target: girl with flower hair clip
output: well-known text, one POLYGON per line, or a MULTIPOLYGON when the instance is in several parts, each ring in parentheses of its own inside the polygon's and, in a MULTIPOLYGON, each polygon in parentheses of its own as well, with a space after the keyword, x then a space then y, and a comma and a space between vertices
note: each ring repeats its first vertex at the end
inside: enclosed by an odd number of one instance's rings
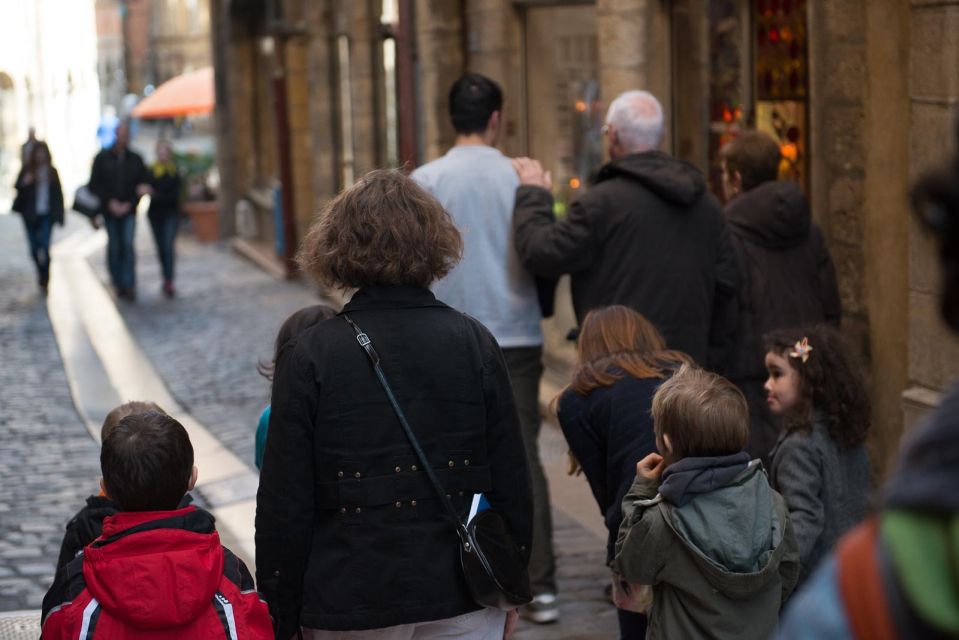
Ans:
POLYGON ((764 386, 771 412, 781 420, 781 434, 771 453, 770 481, 772 485, 785 499, 800 550, 800 584, 847 530, 859 522, 866 514, 870 479, 869 461, 864 441, 870 424, 870 405, 862 376, 853 363, 839 335, 830 327, 818 326, 803 330, 778 330, 764 336, 766 366, 769 376, 764 386))

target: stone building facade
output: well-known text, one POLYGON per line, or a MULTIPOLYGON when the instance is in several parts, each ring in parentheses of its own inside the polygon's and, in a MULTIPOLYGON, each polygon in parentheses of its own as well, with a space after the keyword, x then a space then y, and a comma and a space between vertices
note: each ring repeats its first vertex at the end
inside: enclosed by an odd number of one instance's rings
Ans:
MULTIPOLYGON (((624 89, 645 88, 660 97, 667 114, 667 149, 701 167, 716 183, 718 146, 743 127, 755 125, 779 136, 784 150, 784 173, 804 185, 837 264, 844 309, 844 331, 863 354, 875 400, 874 453, 886 462, 903 432, 959 372, 959 346, 945 331, 935 309, 936 269, 934 251, 908 214, 906 195, 911 177, 949 152, 959 87, 959 0, 612 0, 585 2, 534 0, 314 0, 210 0, 217 79, 222 226, 272 255, 301 236, 314 212, 355 177, 375 167, 425 162, 441 155, 454 142, 445 106, 448 87, 466 69, 496 78, 505 90, 503 152, 540 158, 553 172, 560 207, 588 187, 589 175, 604 161, 600 131, 608 102, 624 89), (280 183, 288 188, 287 199, 278 196, 280 183)), ((549 367, 560 382, 573 354, 563 338, 574 321, 564 292, 558 314, 547 323, 549 367)))

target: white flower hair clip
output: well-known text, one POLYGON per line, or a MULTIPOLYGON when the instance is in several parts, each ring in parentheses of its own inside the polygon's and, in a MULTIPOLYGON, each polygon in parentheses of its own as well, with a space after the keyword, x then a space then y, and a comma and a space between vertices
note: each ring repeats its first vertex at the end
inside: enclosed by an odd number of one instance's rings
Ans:
POLYGON ((804 364, 807 362, 813 349, 812 345, 809 345, 808 338, 803 337, 803 339, 795 344, 792 351, 789 352, 789 356, 793 358, 798 359, 804 364))

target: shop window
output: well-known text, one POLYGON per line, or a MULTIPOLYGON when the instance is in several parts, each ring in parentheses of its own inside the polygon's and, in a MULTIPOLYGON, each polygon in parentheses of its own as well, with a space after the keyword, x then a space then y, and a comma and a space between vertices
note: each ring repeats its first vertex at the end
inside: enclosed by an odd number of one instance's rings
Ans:
POLYGON ((754 39, 756 94, 756 127, 774 137, 780 144, 783 156, 780 168, 780 177, 795 180, 808 187, 807 153, 808 111, 807 4, 805 0, 755 0, 754 39))

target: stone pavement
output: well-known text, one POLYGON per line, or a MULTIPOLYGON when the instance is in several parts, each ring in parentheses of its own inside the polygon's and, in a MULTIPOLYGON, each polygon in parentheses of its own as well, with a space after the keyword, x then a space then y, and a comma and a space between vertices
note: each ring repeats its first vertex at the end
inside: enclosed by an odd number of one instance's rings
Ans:
MULTIPOLYGON (((95 486, 99 474, 97 447, 77 417, 42 298, 38 298, 18 219, 0 215, 0 344, 4 348, 0 369, 3 399, 0 409, 0 479, 5 490, 0 497, 0 610, 36 608, 50 580, 63 525, 95 486)), ((239 458, 252 464, 253 434, 260 411, 269 399, 269 383, 256 373, 256 362, 271 358, 276 329, 291 312, 318 299, 301 284, 278 282, 222 246, 201 246, 187 236, 178 239, 178 297, 169 301, 159 295, 160 279, 149 227, 142 218, 138 230, 138 302, 117 305, 124 323, 177 402, 239 458)), ((516 640, 616 638, 616 612, 604 599, 603 588, 608 580, 603 564, 604 542, 601 519, 582 478, 567 479, 562 472, 566 448, 556 427, 544 427, 541 448, 553 491, 561 614, 560 623, 538 626, 522 622, 516 640)), ((105 282, 103 251, 91 256, 90 263, 105 282)))
MULTIPOLYGON (((47 312, 45 300, 39 293, 34 268, 28 254, 21 220, 18 215, 0 215, 0 398, 0 586, 0 611, 38 608, 52 579, 64 525, 81 506, 88 495, 98 490, 99 450, 76 413, 47 312)), ((83 221, 71 216, 65 231, 56 227, 54 239, 63 237, 83 221)))

